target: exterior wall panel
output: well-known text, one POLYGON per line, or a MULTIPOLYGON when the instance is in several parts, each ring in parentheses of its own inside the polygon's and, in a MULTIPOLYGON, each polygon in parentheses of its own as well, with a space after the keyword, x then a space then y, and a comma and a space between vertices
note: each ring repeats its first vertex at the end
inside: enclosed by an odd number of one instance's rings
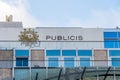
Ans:
POLYGON ((0 66, 0 68, 12 68, 13 64, 13 50, 0 50, 0 64, 3 64, 1 65, 0 66))
POLYGON ((12 80, 12 69, 0 69, 0 80, 12 80))
POLYGON ((97 67, 95 66, 100 67, 107 67, 108 65, 108 60, 107 62, 108 59, 107 50, 94 50, 94 66, 97 67))
POLYGON ((45 65, 45 60, 44 62, 45 58, 45 55, 44 50, 31 50, 31 60, 32 60, 31 64, 32 62, 31 66, 34 67, 44 67, 45 65))

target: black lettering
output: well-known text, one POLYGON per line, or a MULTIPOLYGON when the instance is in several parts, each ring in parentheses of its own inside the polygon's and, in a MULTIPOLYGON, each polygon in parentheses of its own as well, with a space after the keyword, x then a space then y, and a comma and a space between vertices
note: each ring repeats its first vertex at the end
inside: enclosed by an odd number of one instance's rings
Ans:
POLYGON ((47 40, 51 38, 48 34, 46 37, 46 41, 47 40))
POLYGON ((64 36, 63 36, 63 40, 69 40, 64 36))
POLYGON ((62 40, 62 36, 57 36, 57 40, 62 40))
POLYGON ((70 40, 75 40, 75 36, 70 36, 70 40))
POLYGON ((52 36, 51 40, 52 38, 52 40, 56 40, 56 36, 52 36))
POLYGON ((78 36, 78 40, 83 40, 83 37, 82 36, 78 36))

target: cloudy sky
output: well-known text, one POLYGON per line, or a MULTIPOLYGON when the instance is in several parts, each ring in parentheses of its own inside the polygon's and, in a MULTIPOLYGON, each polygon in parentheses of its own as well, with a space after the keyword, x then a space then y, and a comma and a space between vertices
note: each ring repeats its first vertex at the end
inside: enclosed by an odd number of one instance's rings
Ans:
POLYGON ((120 0, 0 0, 0 21, 5 21, 5 15, 9 15, 12 14, 13 16, 14 21, 22 21, 25 28, 26 27, 96 27, 115 28, 116 26, 120 26, 120 0))

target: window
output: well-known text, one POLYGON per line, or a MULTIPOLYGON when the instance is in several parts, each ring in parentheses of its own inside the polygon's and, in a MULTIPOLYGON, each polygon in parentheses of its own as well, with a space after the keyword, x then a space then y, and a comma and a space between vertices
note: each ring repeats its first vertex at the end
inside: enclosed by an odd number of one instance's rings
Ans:
POLYGON ((16 66, 28 66, 28 58, 16 58, 16 66))
POLYGON ((117 38, 117 32, 104 32, 104 38, 117 38))
POLYGON ((29 50, 15 50, 16 63, 16 66, 20 66, 18 67, 23 66, 28 66, 28 62, 29 54, 29 50))
POLYGON ((90 67, 90 58, 80 58, 80 66, 83 67, 90 67))
POLYGON ((112 66, 120 66, 120 58, 113 58, 111 60, 112 62, 112 66))
POLYGON ((105 48, 119 48, 119 45, 117 40, 105 40, 104 43, 105 48))
POLYGON ((109 50, 109 56, 120 56, 120 50, 109 50))
POLYGON ((119 48, 120 47, 118 37, 119 39, 120 33, 118 32, 104 32, 104 47, 107 48, 119 48))
POLYGON ((78 50, 78 56, 92 56, 92 50, 78 50))
POLYGON ((120 32, 118 32, 118 38, 120 38, 120 32))
POLYGON ((114 66, 120 66, 120 50, 109 50, 109 55, 111 59, 111 65, 114 66))
POLYGON ((29 55, 29 50, 15 50, 15 54, 17 55, 14 56, 19 57, 23 57, 21 56, 28 57, 29 55))
POLYGON ((74 67, 74 58, 64 58, 64 67, 74 67))
POLYGON ((76 56, 76 50, 62 50, 62 56, 76 56))
POLYGON ((58 63, 58 58, 48 58, 48 67, 58 67, 59 66, 58 63))
POLYGON ((46 50, 46 56, 60 56, 60 50, 46 50))
POLYGON ((78 50, 79 62, 79 66, 83 67, 87 66, 85 67, 89 67, 91 63, 90 61, 92 56, 92 50, 78 50))

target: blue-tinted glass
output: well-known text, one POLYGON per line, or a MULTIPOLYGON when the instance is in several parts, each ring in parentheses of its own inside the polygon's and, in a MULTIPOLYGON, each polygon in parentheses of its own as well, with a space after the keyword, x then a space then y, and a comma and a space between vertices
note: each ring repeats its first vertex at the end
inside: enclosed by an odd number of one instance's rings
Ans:
POLYGON ((112 58, 112 66, 120 66, 120 58, 112 58))
POLYGON ((84 67, 87 66, 85 67, 90 67, 90 58, 80 58, 80 66, 84 67))
POLYGON ((48 63, 48 67, 58 67, 58 58, 49 58, 48 61, 49 59, 48 63))
POLYGON ((62 50, 62 56, 76 56, 76 50, 62 50))
POLYGON ((118 38, 120 38, 120 32, 118 32, 118 38))
POLYGON ((15 50, 16 57, 27 56, 29 56, 29 50, 15 50))
POLYGON ((120 56, 120 50, 109 50, 109 56, 120 56))
POLYGON ((22 59, 21 58, 17 58, 16 61, 16 66, 22 66, 22 59))
POLYGON ((64 67, 74 67, 74 58, 64 58, 64 67))
POLYGON ((78 56, 92 56, 92 50, 78 50, 78 56))
POLYGON ((104 38, 117 38, 117 32, 104 32, 104 38))
POLYGON ((23 66, 28 66, 28 58, 23 58, 23 66))
POLYGON ((118 48, 120 48, 120 39, 118 42, 118 48))
POLYGON ((16 66, 28 66, 28 58, 16 58, 16 66))
POLYGON ((119 41, 111 40, 105 40, 104 43, 104 47, 107 48, 118 48, 119 47, 118 44, 119 46, 118 42, 119 41))
MULTIPOLYGON (((30 70, 28 69, 15 69, 14 72, 14 77, 15 79, 13 80, 30 80, 30 70)), ((8 79, 6 80, 10 80, 12 79, 8 79)))
POLYGON ((46 50, 46 56, 60 56, 60 50, 46 50))

